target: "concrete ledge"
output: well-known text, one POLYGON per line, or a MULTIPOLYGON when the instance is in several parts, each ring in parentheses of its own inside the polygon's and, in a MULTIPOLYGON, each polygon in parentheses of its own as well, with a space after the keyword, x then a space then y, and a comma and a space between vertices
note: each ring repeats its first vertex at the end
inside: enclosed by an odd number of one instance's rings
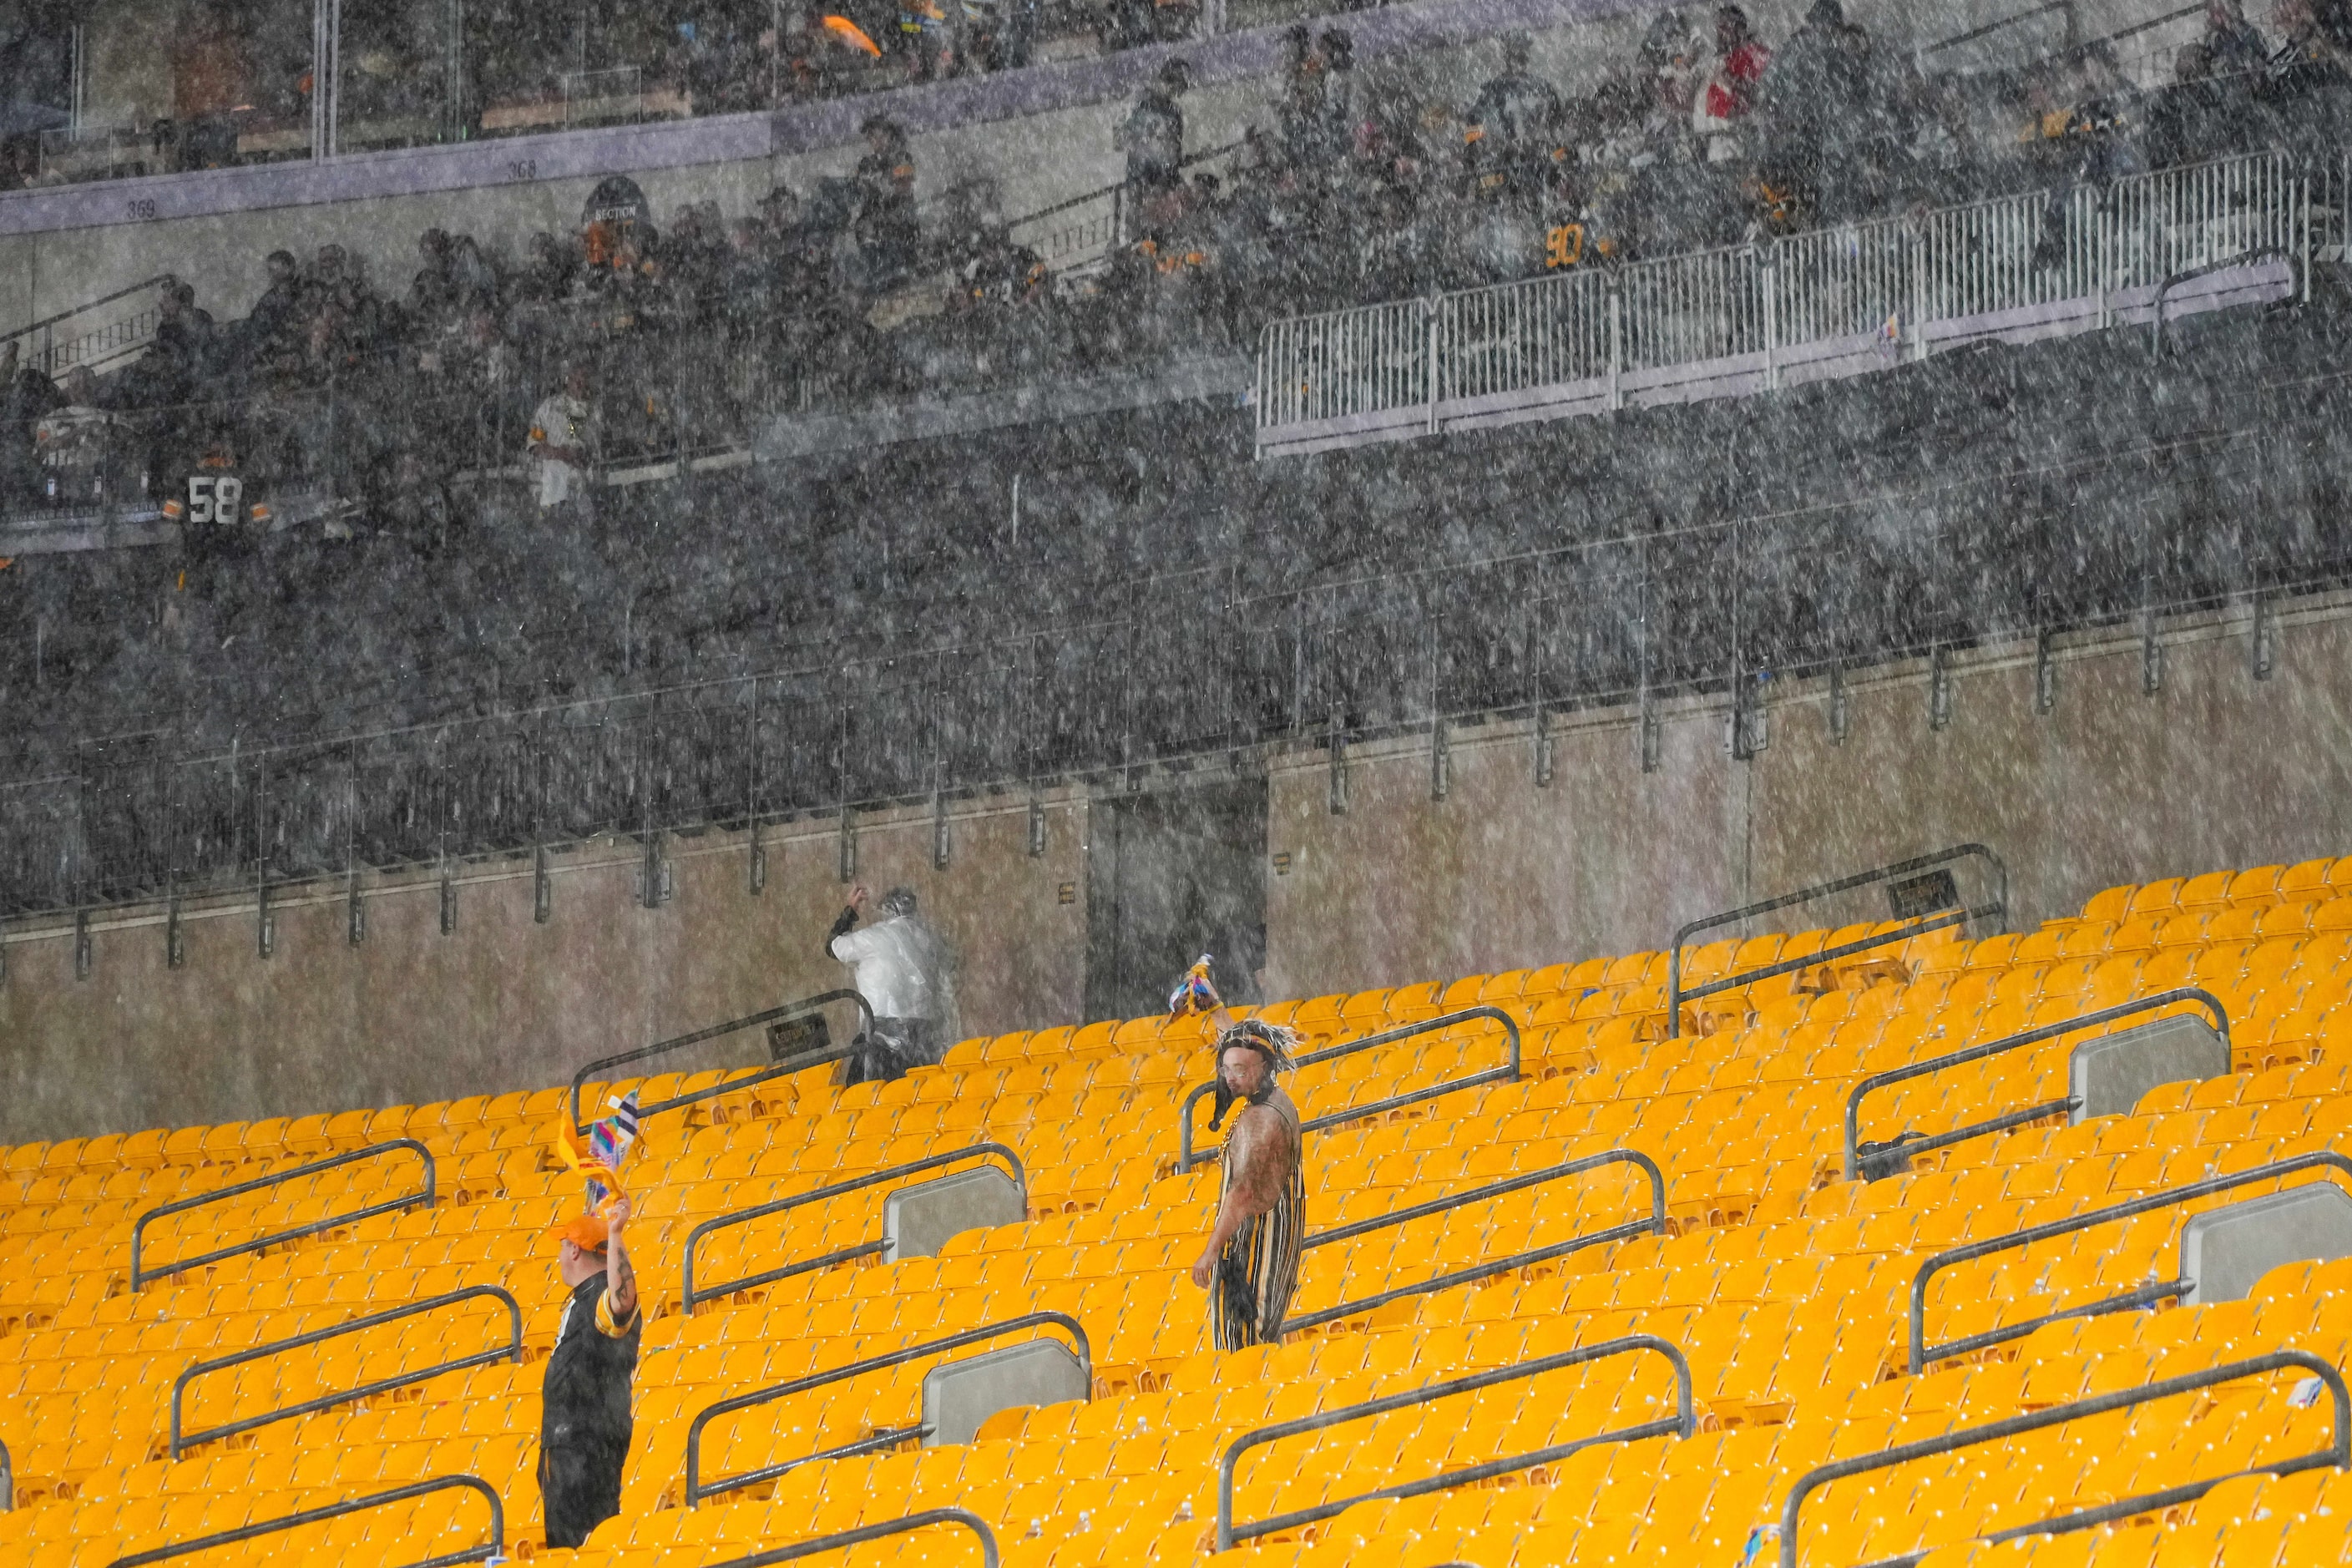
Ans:
POLYGON ((987 1417, 1008 1408, 1087 1400, 1091 1395, 1091 1374, 1079 1357, 1059 1341, 1040 1339, 933 1368, 923 1381, 923 1423, 929 1430, 923 1440, 926 1447, 969 1442, 987 1417))
POLYGON ((990 1166, 956 1173, 893 1191, 885 1202, 884 1261, 893 1263, 908 1258, 936 1257, 947 1240, 971 1229, 1022 1223, 1027 1218, 1024 1188, 1002 1169, 990 1166))
POLYGON ((2159 1085, 2225 1076, 2231 1071, 2231 1050, 2216 1031, 2200 1016, 2175 1016, 2118 1030, 2076 1046, 2070 1058, 2070 1093, 2083 1103, 2073 1118, 2076 1122, 2099 1116, 2129 1114, 2147 1093, 2159 1085))
POLYGON ((2184 1306, 2245 1299, 2263 1275, 2282 1265, 2304 1261, 2328 1261, 2352 1255, 2352 1196, 2338 1185, 2325 1181, 2232 1204, 2189 1219, 2182 1233, 2180 1278, 2194 1282, 2184 1306))

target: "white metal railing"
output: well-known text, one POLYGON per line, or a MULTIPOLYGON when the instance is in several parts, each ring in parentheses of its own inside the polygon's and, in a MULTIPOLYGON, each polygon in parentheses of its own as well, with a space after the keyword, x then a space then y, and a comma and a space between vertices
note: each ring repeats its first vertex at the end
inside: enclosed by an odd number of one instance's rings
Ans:
POLYGON ((1927 353, 1931 344, 2023 330, 2059 332, 2150 319, 2160 295, 2200 271, 2268 260, 2292 282, 2305 279, 2312 256, 2341 257, 2352 168, 2333 158, 2307 174, 2285 153, 2267 153, 2184 166, 2059 193, 2036 193, 1632 265, 1585 268, 1419 300, 1354 308, 1272 323, 1260 342, 1256 402, 1261 453, 1406 437, 1465 421, 1600 411, 1629 401, 1733 395, 1927 353))

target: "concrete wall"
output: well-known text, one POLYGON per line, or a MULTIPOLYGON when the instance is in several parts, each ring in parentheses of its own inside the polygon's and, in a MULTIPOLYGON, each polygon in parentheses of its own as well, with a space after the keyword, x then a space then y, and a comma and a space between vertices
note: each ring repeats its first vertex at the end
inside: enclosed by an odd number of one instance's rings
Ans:
MULTIPOLYGON (((766 890, 749 893, 745 837, 715 833, 666 841, 676 880, 672 901, 651 910, 635 902, 636 847, 603 842, 557 858, 551 921, 535 925, 528 859, 464 868, 453 935, 439 933, 436 884, 430 877, 370 884, 365 942, 349 945, 341 889, 291 890, 277 899, 274 954, 260 958, 251 898, 184 915, 184 965, 168 969, 161 912, 149 910, 97 931, 90 978, 76 981, 70 931, 6 932, 7 979, 0 986, 0 1142, 427 1100, 566 1082, 581 1062, 848 983, 848 972, 822 954, 824 933, 844 901, 835 824, 824 820, 768 827, 766 890)), ((1028 856, 1025 802, 971 802, 950 816, 950 864, 934 869, 928 811, 858 821, 857 876, 877 890, 906 882, 962 956, 957 996, 966 1029, 992 1032, 1068 1020, 1082 1005, 1086 925, 1083 797, 1049 800, 1045 854, 1028 856)), ((685 1068, 760 1059, 764 1043, 751 1034, 664 1065, 685 1068)))
MULTIPOLYGON (((2245 612, 2166 626, 2163 687, 2146 693, 2137 637, 2111 634, 2061 647, 2055 711, 2032 712, 2032 645, 1982 649, 1955 659, 1950 723, 1931 730, 1924 664, 1855 672, 1845 742, 1831 742, 1822 682, 1785 689, 1767 704, 1769 747, 1748 763, 1727 757, 1719 702, 1663 704, 1658 769, 1641 772, 1636 714, 1605 710, 1558 721, 1553 783, 1537 789, 1528 726, 1505 723, 1454 734, 1447 798, 1433 801, 1427 737, 1350 748, 1347 812, 1329 812, 1328 763, 1313 750, 1274 759, 1267 830, 1267 994, 1297 995, 1533 965, 1663 944, 1677 923, 1717 909, 1963 840, 1984 841, 2008 860, 2016 928, 2064 913, 2114 883, 2352 851, 2352 602, 2282 616, 2273 678, 2251 679, 2245 612)), ((441 936, 429 878, 371 898, 365 944, 348 946, 339 890, 280 905, 275 956, 257 957, 250 900, 188 921, 185 967, 166 969, 159 914, 145 913, 99 931, 91 978, 75 980, 69 931, 10 931, 0 999, 0 1142, 438 1098, 562 1082, 579 1062, 842 983, 820 940, 841 900, 835 826, 814 821, 771 829, 768 889, 750 896, 740 836, 671 839, 677 893, 658 910, 635 904, 634 847, 593 845, 562 863, 550 924, 534 925, 527 861, 467 868, 456 935, 441 936)), ((1088 811, 1082 794, 1052 800, 1045 855, 1029 857, 1024 801, 973 802, 952 818, 950 865, 934 870, 928 812, 859 822, 857 878, 874 888, 908 882, 961 951, 962 1024, 972 1034, 1076 1021, 1085 1006, 1088 811)))
MULTIPOLYGON (((1783 692, 1767 706, 1769 747, 1747 763, 1727 756, 1722 703, 1664 705, 1658 771, 1641 773, 1636 714, 1609 710, 1555 726, 1557 772, 1549 789, 1535 788, 1532 736, 1524 722, 1454 735, 1448 799, 1433 802, 1428 738, 1352 751, 1347 815, 1329 814, 1328 762, 1320 755, 1288 758, 1274 771, 1268 851, 1291 861, 1269 879, 1269 994, 1304 994, 1569 961, 1666 943, 1677 924, 1700 915, 1962 841, 1984 842, 2008 863, 2015 930, 2076 910, 2095 890, 2122 882, 2352 852, 2352 617, 2341 605, 2282 618, 2275 674, 2259 684, 2249 673, 2250 612, 2166 627, 2162 689, 2145 692, 2138 637, 2117 634, 2061 646, 2054 711, 2034 714, 2032 643, 1956 658, 1949 725, 1932 731, 1924 662, 1859 673, 1847 682, 1851 727, 1843 746, 1830 739, 1825 681, 1783 692)), ((1884 916, 1884 901, 1839 909, 1808 924, 1884 916)))

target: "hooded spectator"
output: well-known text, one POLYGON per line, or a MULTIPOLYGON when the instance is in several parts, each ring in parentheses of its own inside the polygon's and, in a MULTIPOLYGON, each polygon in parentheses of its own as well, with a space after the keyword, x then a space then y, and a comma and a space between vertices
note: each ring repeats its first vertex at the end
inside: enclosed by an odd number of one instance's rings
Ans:
POLYGON ((68 370, 58 384, 64 402, 43 415, 34 426, 34 445, 41 468, 44 495, 48 504, 61 507, 93 503, 104 497, 116 420, 101 407, 99 378, 88 365, 77 365, 68 370))
POLYGON ((1532 41, 1524 34, 1512 34, 1503 40, 1503 71, 1484 84, 1466 118, 1464 135, 1477 188, 1481 195, 1532 205, 1540 196, 1560 113, 1559 97, 1550 85, 1531 74, 1532 41))
POLYGON ((2261 71, 2270 59, 2271 48, 2246 17, 2242 0, 2206 0, 2204 33, 2199 41, 2204 70, 2200 74, 2231 75, 2261 71))
POLYGON ((1863 54, 1858 50, 1838 0, 1814 0, 1803 24, 1781 47, 1765 77, 1757 102, 1766 138, 1761 153, 1769 184, 1817 193, 1828 170, 1836 167, 1857 129, 1855 119, 1863 110, 1867 85, 1863 54))
POLYGON ((919 263, 919 226, 914 196, 915 169, 906 132, 896 121, 878 114, 868 117, 860 127, 867 150, 855 171, 859 199, 853 229, 865 271, 864 284, 869 293, 879 293, 901 283, 919 263))
POLYGON ((1126 157, 1126 183, 1139 197, 1174 185, 1181 178, 1186 122, 1179 100, 1191 86, 1190 68, 1181 58, 1167 60, 1115 134, 1114 144, 1126 157))
POLYGON ((1694 107, 1694 129, 1706 141, 1709 162, 1724 163, 1738 155, 1737 127, 1748 117, 1771 58, 1771 52, 1752 32, 1746 14, 1738 5, 1725 5, 1716 11, 1717 32, 1714 64, 1694 107))

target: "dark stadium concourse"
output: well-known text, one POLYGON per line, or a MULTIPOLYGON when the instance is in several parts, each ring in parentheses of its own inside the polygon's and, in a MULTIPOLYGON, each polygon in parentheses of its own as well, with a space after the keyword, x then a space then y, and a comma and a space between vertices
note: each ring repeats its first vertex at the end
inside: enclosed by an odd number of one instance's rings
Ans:
POLYGON ((273 875, 299 876, 572 838, 1095 776, 1276 742, 1379 735, 1448 720, 1736 689, 2010 636, 2107 625, 2248 595, 2290 596, 2338 582, 2343 572, 2342 311, 2329 284, 2310 305, 2188 320, 2168 331, 1949 353, 1889 374, 1742 399, 1255 463, 1234 410, 1198 401, 846 454, 784 485, 767 464, 617 489, 593 529, 552 537, 488 492, 433 537, 268 538, 206 559, 144 552, 23 557, 0 578, 16 774, 37 783, 11 791, 7 896, 18 911, 155 896, 255 865, 259 830, 273 875))

